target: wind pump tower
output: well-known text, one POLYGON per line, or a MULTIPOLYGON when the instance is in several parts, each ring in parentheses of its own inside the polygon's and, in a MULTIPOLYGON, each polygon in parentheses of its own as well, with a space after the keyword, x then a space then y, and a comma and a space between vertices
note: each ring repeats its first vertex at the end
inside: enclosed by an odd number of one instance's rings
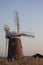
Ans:
POLYGON ((22 46, 20 37, 22 36, 33 37, 34 37, 34 35, 30 33, 22 32, 20 32, 20 28, 19 25, 20 25, 19 21, 18 12, 16 10, 16 22, 15 20, 17 27, 17 31, 10 31, 10 29, 8 25, 4 25, 4 29, 6 33, 6 39, 9 39, 8 46, 8 58, 7 56, 8 60, 10 59, 11 61, 12 58, 17 59, 21 59, 23 54, 22 51, 22 46))

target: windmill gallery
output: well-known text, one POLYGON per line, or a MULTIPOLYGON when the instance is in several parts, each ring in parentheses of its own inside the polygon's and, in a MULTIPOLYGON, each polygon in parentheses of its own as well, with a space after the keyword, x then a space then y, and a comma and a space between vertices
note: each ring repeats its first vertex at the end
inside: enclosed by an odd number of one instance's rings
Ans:
POLYGON ((20 32, 19 28, 20 30, 19 26, 20 22, 19 24, 18 12, 16 12, 16 21, 17 27, 17 31, 10 31, 10 30, 8 25, 4 25, 4 29, 6 34, 6 39, 9 39, 8 46, 8 58, 7 56, 8 60, 10 60, 8 59, 12 60, 12 58, 17 59, 21 59, 23 54, 22 51, 21 39, 19 38, 22 36, 34 37, 34 35, 32 34, 21 32, 20 32))

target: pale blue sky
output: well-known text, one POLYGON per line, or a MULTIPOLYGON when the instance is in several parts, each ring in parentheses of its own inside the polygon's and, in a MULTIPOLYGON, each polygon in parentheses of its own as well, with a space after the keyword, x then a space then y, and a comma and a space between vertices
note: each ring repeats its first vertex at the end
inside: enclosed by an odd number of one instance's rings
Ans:
POLYGON ((20 28, 21 26, 21 31, 29 32, 33 32, 35 35, 35 39, 29 38, 24 37, 24 39, 22 36, 23 53, 25 55, 31 55, 38 52, 42 54, 43 54, 43 0, 0 0, 0 54, 3 53, 4 55, 5 51, 5 33, 3 29, 3 27, 6 23, 7 24, 11 27, 10 28, 14 30, 14 11, 16 11, 17 10, 19 14, 20 26, 21 24, 20 28))

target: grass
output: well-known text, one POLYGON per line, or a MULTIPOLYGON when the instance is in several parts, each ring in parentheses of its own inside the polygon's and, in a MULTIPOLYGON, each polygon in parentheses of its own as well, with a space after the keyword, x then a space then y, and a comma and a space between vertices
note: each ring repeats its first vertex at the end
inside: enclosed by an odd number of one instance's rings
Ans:
POLYGON ((0 61, 0 65, 43 65, 43 59, 41 58, 34 58, 30 57, 32 58, 25 58, 19 61, 17 60, 11 62, 10 60, 8 63, 7 59, 1 58, 0 61))

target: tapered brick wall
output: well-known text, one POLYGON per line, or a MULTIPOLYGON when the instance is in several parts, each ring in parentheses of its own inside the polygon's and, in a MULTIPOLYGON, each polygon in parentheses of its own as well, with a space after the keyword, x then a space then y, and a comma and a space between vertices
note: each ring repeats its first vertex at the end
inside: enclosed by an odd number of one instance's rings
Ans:
POLYGON ((8 59, 13 58, 11 57, 15 57, 17 59, 21 59, 22 55, 22 48, 21 39, 19 38, 12 38, 10 39, 9 40, 8 52, 8 59))
POLYGON ((17 59, 21 59, 22 55, 22 46, 20 38, 16 38, 16 57, 17 59))

